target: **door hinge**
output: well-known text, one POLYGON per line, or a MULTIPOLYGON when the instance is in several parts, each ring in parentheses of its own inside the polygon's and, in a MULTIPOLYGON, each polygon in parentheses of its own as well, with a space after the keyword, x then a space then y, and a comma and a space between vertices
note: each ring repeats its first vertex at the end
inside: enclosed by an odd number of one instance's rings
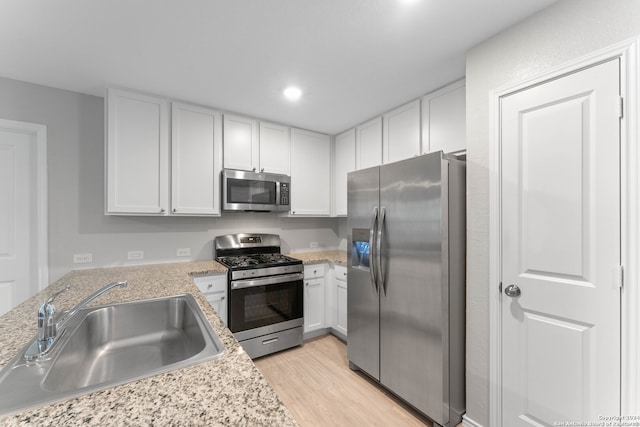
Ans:
POLYGON ((622 265, 617 265, 619 266, 614 267, 613 275, 614 285, 615 286, 619 288, 623 288, 624 282, 624 269, 622 265))
POLYGON ((624 99, 623 97, 619 97, 618 108, 618 114, 620 119, 622 119, 624 116, 624 99))

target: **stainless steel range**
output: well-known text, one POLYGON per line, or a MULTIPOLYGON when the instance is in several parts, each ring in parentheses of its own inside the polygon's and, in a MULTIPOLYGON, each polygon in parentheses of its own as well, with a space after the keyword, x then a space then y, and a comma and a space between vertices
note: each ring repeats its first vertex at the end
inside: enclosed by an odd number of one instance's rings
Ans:
POLYGON ((216 237, 214 244, 216 260, 228 268, 228 325, 251 359, 302 344, 303 326, 303 268, 302 261, 280 254, 280 236, 271 234, 235 234, 216 237))

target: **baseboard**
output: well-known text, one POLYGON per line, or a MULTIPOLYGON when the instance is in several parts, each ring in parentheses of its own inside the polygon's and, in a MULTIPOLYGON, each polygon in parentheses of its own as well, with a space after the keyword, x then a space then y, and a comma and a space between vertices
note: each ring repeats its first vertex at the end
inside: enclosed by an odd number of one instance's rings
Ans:
POLYGON ((303 340, 306 341, 320 336, 325 335, 330 333, 330 328, 324 328, 314 331, 306 333, 303 334, 303 340))
POLYGON ((462 423, 463 427, 483 427, 483 426, 470 418, 465 414, 462 416, 463 420, 462 423))

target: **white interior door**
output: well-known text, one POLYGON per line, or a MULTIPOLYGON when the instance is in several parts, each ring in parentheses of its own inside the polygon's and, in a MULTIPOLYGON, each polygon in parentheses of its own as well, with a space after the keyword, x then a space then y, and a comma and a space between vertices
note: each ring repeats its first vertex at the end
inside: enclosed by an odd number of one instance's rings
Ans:
POLYGON ((40 174, 46 174, 46 152, 44 153, 45 165, 41 165, 44 133, 44 126, 4 120, 0 120, 0 316, 38 291, 42 281, 46 280, 46 257, 42 258, 47 249, 39 247, 41 243, 46 245, 46 227, 43 231, 41 203, 46 205, 46 197, 42 197, 40 174))
POLYGON ((502 297, 502 426, 552 426, 565 421, 599 422, 599 416, 618 416, 620 409, 620 282, 621 242, 620 219, 620 105, 619 60, 613 60, 501 98, 501 145, 502 297))

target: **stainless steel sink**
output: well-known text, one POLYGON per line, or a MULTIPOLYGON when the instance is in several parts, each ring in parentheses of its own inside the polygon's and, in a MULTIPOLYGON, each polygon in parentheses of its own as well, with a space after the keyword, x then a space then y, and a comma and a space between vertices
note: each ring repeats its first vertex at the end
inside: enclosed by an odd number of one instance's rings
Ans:
POLYGON ((178 296, 130 302, 80 310, 67 324, 58 344, 45 359, 32 362, 25 361, 23 356, 27 346, 0 372, 0 417, 17 412, 143 378, 211 360, 224 354, 224 346, 209 324, 192 295, 186 294, 178 296))

